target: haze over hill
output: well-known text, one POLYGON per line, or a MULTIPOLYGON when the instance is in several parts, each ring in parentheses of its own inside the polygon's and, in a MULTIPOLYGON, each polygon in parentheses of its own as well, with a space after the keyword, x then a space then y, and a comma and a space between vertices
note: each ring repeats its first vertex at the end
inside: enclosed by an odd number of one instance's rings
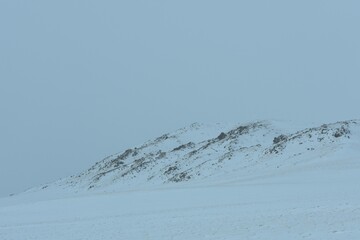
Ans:
POLYGON ((221 1, 204 0, 190 1, 99 1, 79 0, 45 1, 1 0, 0 5, 0 147, 0 196, 4 196, 81 171, 94 162, 119 150, 136 146, 151 138, 195 122, 243 122, 266 119, 278 119, 317 122, 333 122, 343 119, 360 118, 359 102, 360 76, 360 32, 356 30, 360 21, 360 1, 316 0, 288 1, 281 0, 237 1, 233 0, 221 1))
POLYGON ((290 1, 279 0, 239 1, 233 0, 161 1, 100 1, 78 0, 44 1, 0 0, 0 240, 115 239, 137 240, 152 239, 226 240, 253 239, 275 240, 326 239, 360 239, 360 214, 359 167, 360 145, 359 121, 345 119, 360 119, 360 31, 356 31, 360 21, 360 0, 314 0, 290 1))
POLYGON ((141 145, 110 156, 97 163, 87 170, 78 175, 63 179, 55 183, 41 186, 41 189, 49 189, 58 187, 71 189, 75 191, 96 190, 104 191, 108 189, 118 190, 125 187, 144 186, 157 184, 204 180, 208 181, 212 179, 216 181, 234 178, 238 180, 263 176, 267 174, 276 174, 276 172, 293 171, 320 160, 325 156, 334 154, 352 141, 351 136, 358 138, 359 121, 351 120, 328 124, 323 124, 319 126, 292 126, 285 122, 267 121, 262 121, 245 124, 231 125, 215 125, 195 123, 172 133, 165 134, 141 145))
POLYGON ((360 237, 360 197, 358 183, 360 171, 360 120, 350 120, 316 126, 306 125, 296 125, 290 122, 262 121, 233 125, 213 125, 196 123, 106 158, 79 174, 61 179, 0 200, 0 239, 14 240, 21 239, 158 239, 300 239, 356 239, 360 237))
POLYGON ((107 157, 82 173, 62 179, 53 183, 45 184, 37 188, 30 189, 26 193, 35 192, 39 189, 43 191, 57 191, 62 188, 74 193, 81 193, 103 191, 117 191, 126 188, 158 186, 164 184, 183 182, 191 182, 237 180, 244 180, 289 171, 296 171, 310 164, 321 162, 322 158, 333 155, 347 146, 359 140, 359 120, 350 120, 316 126, 279 121, 261 121, 249 123, 231 125, 195 123, 171 133, 165 134, 153 140, 148 141, 141 145, 107 157))

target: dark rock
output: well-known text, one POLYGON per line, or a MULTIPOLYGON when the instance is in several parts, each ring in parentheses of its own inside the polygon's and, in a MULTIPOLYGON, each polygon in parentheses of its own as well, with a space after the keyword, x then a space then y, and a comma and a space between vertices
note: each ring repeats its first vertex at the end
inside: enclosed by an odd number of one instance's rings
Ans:
POLYGON ((183 172, 178 174, 177 174, 171 178, 170 177, 169 181, 176 182, 180 182, 189 180, 191 178, 188 174, 187 172, 183 172))
POLYGON ((117 157, 116 159, 124 160, 125 159, 132 153, 133 153, 133 150, 131 149, 127 149, 124 153, 117 157))
POLYGON ((348 129, 343 126, 340 128, 336 129, 336 132, 332 135, 336 138, 337 138, 341 137, 350 133, 349 129, 348 129))
POLYGON ((274 138, 273 140, 273 144, 277 144, 281 142, 285 141, 289 138, 285 135, 282 134, 280 135, 279 136, 274 138))
POLYGON ((160 159, 164 158, 166 156, 166 152, 162 152, 161 149, 157 154, 156 158, 157 160, 160 159))
POLYGON ((177 166, 172 166, 168 168, 164 173, 166 174, 170 174, 175 171, 179 169, 178 168, 177 166))
POLYGON ((219 136, 217 138, 218 140, 222 140, 226 138, 227 135, 223 132, 221 132, 219 136))
POLYGON ((135 150, 133 152, 132 156, 134 157, 138 155, 139 153, 136 147, 135 150))
POLYGON ((192 142, 189 142, 189 143, 181 145, 180 146, 173 149, 172 152, 181 150, 186 148, 193 147, 196 145, 192 142))
POLYGON ((155 140, 156 143, 166 140, 170 137, 169 136, 168 134, 165 134, 161 136, 156 139, 155 140))

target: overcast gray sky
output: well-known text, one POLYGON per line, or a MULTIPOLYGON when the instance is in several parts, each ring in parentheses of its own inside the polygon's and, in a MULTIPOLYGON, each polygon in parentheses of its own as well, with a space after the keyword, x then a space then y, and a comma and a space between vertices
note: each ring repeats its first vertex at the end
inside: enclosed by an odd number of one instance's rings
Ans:
POLYGON ((37 0, 0 0, 0 197, 26 188, 77 173, 106 156, 140 144, 146 140, 195 122, 241 122, 259 119, 278 119, 328 122, 347 119, 360 118, 360 30, 360 4, 359 0, 244 1, 183 0, 179 1, 119 1, 63 0, 59 1, 37 0))

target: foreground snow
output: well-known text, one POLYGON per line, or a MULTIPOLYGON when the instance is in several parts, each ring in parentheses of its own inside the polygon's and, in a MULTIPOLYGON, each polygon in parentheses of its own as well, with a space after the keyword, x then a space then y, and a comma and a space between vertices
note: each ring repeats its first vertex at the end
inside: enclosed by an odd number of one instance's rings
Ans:
POLYGON ((16 196, 17 203, 4 198, 0 204, 0 239, 8 240, 37 239, 159 239, 360 239, 360 194, 358 182, 360 171, 359 159, 349 158, 329 160, 327 164, 322 164, 297 172, 285 173, 279 176, 271 176, 244 182, 231 182, 193 187, 185 184, 172 189, 163 188, 153 189, 141 189, 108 194, 87 195, 42 201, 35 201, 27 196, 16 196))
MULTIPOLYGON (((38 240, 75 239, 152 239, 156 240, 169 239, 267 239, 292 239, 360 239, 360 188, 358 183, 360 174, 360 148, 359 133, 354 127, 351 137, 334 143, 334 150, 330 144, 315 145, 319 148, 315 155, 308 154, 296 155, 297 151, 308 142, 288 144, 285 152, 254 164, 254 171, 247 171, 245 176, 242 171, 231 171, 206 179, 165 184, 147 184, 132 186, 116 184, 117 188, 110 191, 97 191, 91 190, 75 192, 65 184, 56 184, 52 187, 38 190, 33 190, 12 197, 0 199, 0 240, 13 240, 34 239, 38 240)), ((238 164, 233 161, 232 166, 238 164)))

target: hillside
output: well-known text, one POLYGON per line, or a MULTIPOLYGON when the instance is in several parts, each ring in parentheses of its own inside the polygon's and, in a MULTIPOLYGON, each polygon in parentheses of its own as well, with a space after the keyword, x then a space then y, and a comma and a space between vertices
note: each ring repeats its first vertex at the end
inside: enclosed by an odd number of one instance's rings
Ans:
POLYGON ((71 191, 114 191, 128 187, 160 185, 183 182, 219 181, 245 179, 288 171, 303 167, 308 164, 320 162, 323 157, 336 153, 348 144, 359 139, 359 122, 354 120, 309 127, 301 126, 294 126, 286 122, 263 121, 232 126, 210 125, 196 123, 168 134, 163 135, 142 145, 108 157, 94 165, 89 169, 78 175, 63 179, 55 183, 41 186, 40 189, 61 187, 71 191))
POLYGON ((259 239, 268 240, 290 239, 294 240, 307 239, 360 239, 360 193, 358 184, 360 173, 360 125, 358 120, 352 120, 316 126, 298 125, 284 122, 266 121, 234 125, 218 125, 195 124, 147 142, 142 145, 108 157, 78 175, 65 178, 55 182, 31 189, 23 193, 0 199, 0 239, 12 240, 25 239, 47 240, 76 239, 131 239, 138 240, 149 239, 160 240, 164 239, 217 240, 259 239))

